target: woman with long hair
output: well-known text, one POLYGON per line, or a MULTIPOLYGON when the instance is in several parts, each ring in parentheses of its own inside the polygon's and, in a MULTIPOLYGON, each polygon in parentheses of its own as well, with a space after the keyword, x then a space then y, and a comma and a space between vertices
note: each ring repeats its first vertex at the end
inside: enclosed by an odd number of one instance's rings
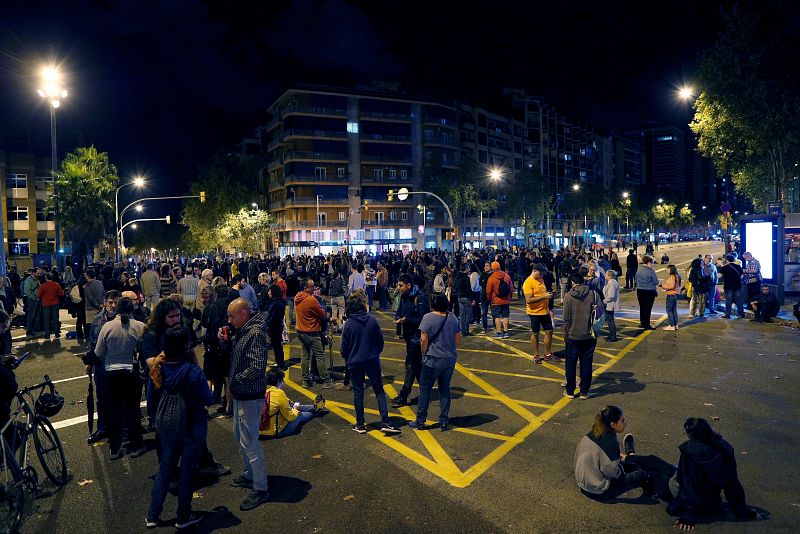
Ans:
POLYGON ((680 293, 682 284, 682 279, 675 265, 671 264, 667 266, 667 279, 661 285, 666 293, 666 311, 669 324, 664 330, 673 331, 679 329, 678 320, 677 304, 680 297, 680 293))
POLYGON ((620 287, 617 278, 617 272, 610 268, 605 274, 606 282, 602 290, 605 307, 606 323, 609 330, 608 336, 605 337, 605 341, 614 342, 618 341, 617 334, 617 326, 615 320, 614 313, 621 310, 620 297, 620 287))
POLYGON ((695 258, 691 263, 688 276, 688 280, 692 285, 692 291, 693 295, 690 302, 690 316, 694 317, 699 316, 703 316, 706 304, 706 300, 708 289, 708 285, 710 277, 704 273, 703 266, 703 261, 699 258, 695 258))

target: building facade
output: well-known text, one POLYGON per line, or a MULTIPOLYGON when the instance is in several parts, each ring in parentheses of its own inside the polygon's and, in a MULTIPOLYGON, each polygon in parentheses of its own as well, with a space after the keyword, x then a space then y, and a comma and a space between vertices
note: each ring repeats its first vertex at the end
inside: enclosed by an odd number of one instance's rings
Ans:
POLYGON ((4 176, 1 183, 3 231, 4 243, 9 264, 29 265, 33 254, 50 254, 54 253, 55 237, 55 221, 53 212, 46 209, 46 200, 52 193, 53 181, 49 158, 40 158, 28 153, 10 153, 0 150, 0 175, 4 176))

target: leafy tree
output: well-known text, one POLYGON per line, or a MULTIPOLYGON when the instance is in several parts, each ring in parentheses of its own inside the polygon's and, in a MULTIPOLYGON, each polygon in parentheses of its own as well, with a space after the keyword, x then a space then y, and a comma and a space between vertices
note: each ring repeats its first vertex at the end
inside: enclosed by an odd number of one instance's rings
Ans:
POLYGON ((470 158, 463 158, 456 169, 443 168, 439 155, 434 156, 422 165, 422 189, 437 194, 447 203, 454 217, 456 225, 459 215, 463 218, 476 215, 480 211, 487 212, 496 208, 497 201, 488 197, 488 192, 486 188, 486 173, 476 161, 470 158))
POLYGON ((695 217, 690 207, 684 206, 680 208, 677 214, 677 221, 679 226, 683 227, 692 226, 694 223, 694 219, 695 217))
POLYGON ((551 209, 553 197, 549 181, 541 175, 538 169, 525 169, 515 175, 513 182, 504 188, 506 201, 502 207, 502 212, 506 221, 520 222, 524 229, 526 237, 528 236, 530 227, 544 220, 551 209))
POLYGON ((751 7, 737 6, 724 15, 726 26, 713 46, 701 58, 698 76, 701 92, 694 105, 695 115, 690 125, 698 139, 698 148, 701 153, 712 158, 718 171, 730 174, 738 190, 752 201, 757 208, 763 209, 769 200, 786 200, 786 182, 795 162, 800 158, 800 85, 800 51, 791 17, 781 2, 769 1, 766 6, 754 3, 751 7))
POLYGON ((238 156, 219 151, 203 164, 199 171, 199 179, 191 185, 191 195, 199 195, 201 191, 205 191, 206 203, 201 203, 196 199, 188 199, 184 204, 181 223, 188 228, 184 241, 186 247, 195 250, 209 250, 225 246, 226 242, 221 240, 217 231, 229 214, 238 212, 243 207, 257 200, 257 169, 247 162, 243 162, 238 156))
POLYGON ((667 229, 671 228, 675 221, 676 204, 662 203, 654 206, 650 210, 653 221, 662 228, 667 229))
POLYGON ((243 208, 238 211, 227 214, 220 225, 215 228, 219 241, 228 245, 223 248, 235 247, 244 251, 257 252, 270 249, 274 230, 274 220, 267 211, 243 208))
POLYGON ((107 153, 98 151, 94 146, 77 148, 62 160, 59 170, 55 172, 55 193, 47 199, 47 208, 58 214, 60 228, 64 233, 65 238, 72 243, 73 257, 81 263, 88 252, 94 250, 96 260, 99 260, 99 241, 109 233, 113 234, 114 218, 114 194, 119 182, 117 169, 110 161, 107 153))

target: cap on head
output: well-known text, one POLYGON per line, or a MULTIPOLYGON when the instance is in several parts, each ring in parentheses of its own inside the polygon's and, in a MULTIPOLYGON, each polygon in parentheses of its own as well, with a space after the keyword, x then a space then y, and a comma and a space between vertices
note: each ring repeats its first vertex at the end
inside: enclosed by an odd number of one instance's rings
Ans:
POLYGON ((498 271, 501 269, 500 263, 496 261, 492 262, 491 266, 493 270, 498 271))

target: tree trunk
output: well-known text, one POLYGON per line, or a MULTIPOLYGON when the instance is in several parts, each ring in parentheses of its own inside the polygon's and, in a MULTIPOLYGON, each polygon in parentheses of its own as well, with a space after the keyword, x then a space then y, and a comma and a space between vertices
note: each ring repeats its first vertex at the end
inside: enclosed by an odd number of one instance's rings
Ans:
POLYGON ((100 262, 100 251, 101 249, 100 242, 94 244, 93 249, 93 262, 97 263, 100 262))

